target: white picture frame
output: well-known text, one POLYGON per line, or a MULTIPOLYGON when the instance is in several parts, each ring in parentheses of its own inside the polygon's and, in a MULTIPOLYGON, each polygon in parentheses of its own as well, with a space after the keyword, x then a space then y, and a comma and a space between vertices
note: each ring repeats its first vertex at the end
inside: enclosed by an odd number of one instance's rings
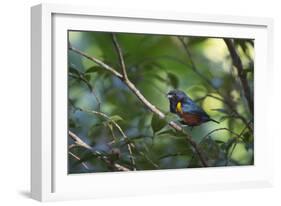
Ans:
POLYGON ((31 106, 32 110, 31 149, 31 198, 42 201, 62 200, 131 195, 213 190, 214 189, 230 189, 250 187, 267 187, 273 185, 273 132, 269 128, 269 116, 267 108, 271 105, 270 87, 272 87, 271 79, 273 74, 272 58, 273 20, 266 18, 229 16, 215 15, 207 15, 183 13, 163 13, 155 11, 119 10, 112 8, 96 8, 77 6, 50 4, 43 4, 32 7, 31 12, 31 19, 32 79, 31 91, 32 95, 31 106), (184 169, 157 171, 125 172, 111 174, 107 173, 72 175, 67 175, 67 151, 67 111, 65 107, 67 96, 66 66, 67 62, 67 37, 65 32, 70 29, 83 30, 97 30, 123 32, 132 32, 190 35, 255 38, 255 114, 255 165, 251 166, 222 168, 184 169), (267 94, 267 98, 262 98, 263 94, 267 94), (56 137, 65 135, 65 139, 56 137), (186 29, 187 24, 192 29, 186 29), (65 69, 58 70, 58 66, 65 69))

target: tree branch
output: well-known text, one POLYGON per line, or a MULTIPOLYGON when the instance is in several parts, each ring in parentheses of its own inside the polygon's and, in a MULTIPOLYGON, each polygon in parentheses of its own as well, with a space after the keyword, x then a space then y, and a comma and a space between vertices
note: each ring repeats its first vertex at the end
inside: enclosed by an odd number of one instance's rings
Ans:
MULTIPOLYGON (((68 153, 77 160, 80 161, 81 161, 81 158, 80 158, 76 155, 69 151, 68 153)), ((85 162, 81 162, 81 163, 86 169, 90 169, 89 168, 85 162)))
POLYGON ((241 59, 238 54, 235 48, 234 44, 232 40, 227 38, 224 38, 224 41, 227 46, 228 49, 231 57, 232 59, 233 64, 236 68, 238 73, 238 75, 242 84, 243 90, 244 90, 244 94, 247 100, 250 111, 253 116, 254 107, 253 109, 253 101, 249 85, 248 84, 246 73, 244 71, 241 59))
POLYGON ((94 151, 92 147, 86 143, 80 138, 75 134, 73 132, 69 131, 68 133, 70 138, 74 140, 74 141, 77 145, 85 148, 89 150, 93 153, 93 155, 97 156, 100 160, 104 161, 107 165, 112 166, 119 171, 129 171, 131 170, 117 163, 113 163, 106 157, 99 152, 98 151, 94 151))
POLYGON ((248 128, 252 133, 253 129, 250 124, 251 122, 252 121, 248 122, 246 119, 246 118, 238 113, 229 102, 219 97, 209 94, 208 94, 196 100, 199 101, 205 99, 206 97, 210 97, 220 101, 228 106, 228 107, 234 115, 236 115, 235 117, 241 120, 248 128))
MULTIPOLYGON (((201 73, 199 71, 196 66, 195 62, 194 62, 190 51, 187 45, 182 37, 178 37, 178 38, 183 46, 188 57, 191 65, 192 70, 201 78, 209 84, 219 95, 224 96, 217 88, 215 88, 211 81, 207 78, 201 73)), ((245 117, 241 115, 234 109, 232 103, 227 99, 229 98, 224 97, 224 99, 219 98, 211 95, 209 94, 202 98, 204 98, 208 96, 215 98, 221 101, 226 104, 229 108, 238 118, 242 120, 245 125, 247 125, 250 130, 253 131, 253 130, 248 123, 248 122, 245 117)))
MULTIPOLYGON (((113 68, 110 66, 101 61, 94 57, 91 57, 79 50, 70 46, 70 50, 71 50, 98 64, 106 70, 110 72, 117 77, 127 85, 127 86, 137 97, 150 111, 154 113, 161 119, 165 119, 166 115, 162 112, 155 106, 149 102, 135 86, 128 78, 126 75, 126 78, 121 74, 113 68)), ((197 154, 200 160, 201 164, 205 167, 209 166, 208 165, 207 161, 205 160, 201 151, 197 144, 192 138, 191 136, 184 131, 182 127, 175 122, 174 121, 170 121, 169 123, 168 121, 169 127, 170 126, 176 130, 185 134, 186 135, 186 139, 191 146, 193 147, 197 154)), ((122 51, 121 50, 117 50, 119 57, 122 62, 123 60, 124 62, 122 53, 118 53, 122 51)), ((121 63, 121 67, 123 64, 122 72, 124 69, 126 74, 126 69, 125 64, 121 63)), ((116 42, 118 46, 118 42, 116 41, 116 42)))
POLYGON ((112 37, 113 43, 117 52, 120 64, 122 71, 123 77, 125 80, 128 79, 126 68, 125 63, 123 57, 122 50, 117 40, 117 38, 115 34, 113 33, 112 32, 112 37))
POLYGON ((87 149, 92 150, 92 147, 86 143, 76 135, 73 133, 73 132, 69 131, 69 137, 71 137, 75 143, 77 145, 83 147, 87 149))
POLYGON ((123 79, 123 75, 121 74, 110 66, 106 64, 100 60, 95 57, 92 56, 92 57, 79 50, 75 48, 70 45, 69 44, 69 49, 75 52, 76 53, 77 53, 94 62, 105 69, 113 74, 119 78, 123 79))
MULTIPOLYGON (((81 111, 85 111, 84 112, 95 114, 103 117, 106 119, 110 120, 119 131, 122 136, 123 136, 125 140, 129 140, 129 139, 122 129, 118 124, 117 122, 113 120, 107 115, 101 112, 90 110, 92 111, 85 110, 81 108, 77 108, 81 111)), ((132 147, 136 147, 131 143, 129 142, 127 145, 130 156, 130 160, 132 164, 134 170, 136 170, 136 165, 135 161, 133 157, 132 147)))
POLYGON ((227 128, 218 128, 216 129, 215 129, 207 133, 202 139, 203 140, 212 134, 216 132, 224 130, 224 131, 228 131, 229 133, 235 135, 238 139, 240 135, 227 128))

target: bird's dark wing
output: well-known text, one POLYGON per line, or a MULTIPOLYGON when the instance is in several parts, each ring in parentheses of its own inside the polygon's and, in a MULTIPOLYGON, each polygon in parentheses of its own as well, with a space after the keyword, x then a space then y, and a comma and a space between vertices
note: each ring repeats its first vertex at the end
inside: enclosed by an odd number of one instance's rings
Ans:
POLYGON ((193 102, 191 101, 187 101, 189 102, 186 102, 182 104, 182 108, 183 112, 193 114, 199 115, 205 119, 209 119, 209 115, 200 107, 193 102))

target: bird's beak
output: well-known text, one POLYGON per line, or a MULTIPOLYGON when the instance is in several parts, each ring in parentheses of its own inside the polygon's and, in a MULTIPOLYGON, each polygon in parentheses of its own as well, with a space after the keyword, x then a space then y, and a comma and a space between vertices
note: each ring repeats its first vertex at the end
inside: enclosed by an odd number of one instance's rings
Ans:
POLYGON ((167 98, 170 99, 173 97, 172 95, 168 94, 167 93, 167 98))

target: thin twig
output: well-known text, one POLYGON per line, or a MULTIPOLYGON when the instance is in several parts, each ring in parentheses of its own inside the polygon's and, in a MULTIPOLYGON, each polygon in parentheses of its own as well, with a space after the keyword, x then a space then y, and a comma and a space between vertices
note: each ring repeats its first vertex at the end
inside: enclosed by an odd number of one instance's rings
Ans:
MULTIPOLYGON (((186 52, 188 57, 191 64, 191 67, 194 72, 201 78, 209 84, 219 95, 224 96, 212 83, 212 82, 201 73, 199 71, 194 61, 193 60, 191 53, 187 45, 182 37, 178 37, 178 38, 183 46, 186 52)), ((253 131, 253 130, 248 123, 248 122, 245 117, 239 114, 233 107, 233 106, 230 101, 227 100, 227 98, 223 99, 216 97, 212 95, 209 94, 202 98, 204 98, 208 96, 215 98, 221 101, 226 104, 237 117, 242 120, 245 125, 247 125, 250 130, 253 131)))
POLYGON ((117 52, 120 64, 122 64, 119 66, 121 66, 123 77, 124 79, 128 79, 126 68, 125 63, 123 57, 122 49, 121 48, 117 40, 117 38, 115 34, 113 33, 112 32, 112 37, 113 43, 117 52))
POLYGON ((110 125, 108 125, 108 127, 110 131, 112 138, 113 138, 113 142, 116 142, 117 140, 117 139, 114 133, 113 127, 110 125))
POLYGON ((247 128, 248 127, 244 127, 238 136, 236 137, 234 145, 232 148, 232 149, 228 155, 227 153, 227 160, 225 166, 227 166, 235 149, 239 138, 241 138, 244 132, 247 128))
POLYGON ((230 132, 228 133, 233 134, 238 137, 240 135, 227 128, 218 128, 216 129, 215 129, 206 134, 202 139, 203 140, 209 136, 213 133, 224 130, 230 132))
MULTIPOLYGON (((137 88, 133 87, 132 86, 133 84, 129 81, 127 73, 127 71, 125 63, 123 56, 122 50, 118 42, 116 35, 113 32, 112 34, 112 38, 115 49, 118 55, 119 60, 122 71, 123 79, 124 82, 127 83, 127 86, 130 82, 131 86, 131 88, 134 88, 134 91, 136 91, 135 89, 137 88)), ((126 144, 128 145, 128 150, 130 151, 131 155, 132 155, 132 151, 130 147, 130 144, 126 144)), ((134 159, 132 158, 134 157, 131 157, 131 162, 134 163, 135 163, 134 159)), ((155 166, 152 161, 150 162, 155 166)))
POLYGON ((205 97, 210 97, 220 101, 228 106, 228 107, 231 111, 232 112, 234 113, 235 117, 236 117, 242 121, 248 128, 252 133, 253 129, 250 124, 253 121, 248 122, 245 117, 239 114, 233 107, 229 102, 224 99, 221 98, 210 94, 208 94, 204 96, 196 100, 198 101, 202 101, 200 100, 207 98, 205 97))
MULTIPOLYGON (((129 139, 117 122, 112 119, 107 115, 104 113, 92 110, 88 111, 90 110, 86 110, 79 108, 77 108, 81 111, 85 111, 84 112, 95 114, 103 117, 106 119, 110 120, 118 130, 124 138, 124 139, 129 140, 129 139)), ((134 169, 135 170, 136 170, 136 166, 135 161, 133 156, 132 147, 133 147, 135 146, 131 143, 128 143, 127 145, 130 156, 130 160, 134 169)))
POLYGON ((211 97, 220 101, 226 104, 230 109, 237 117, 237 118, 241 119, 246 126, 247 126, 250 131, 253 131, 253 129, 250 125, 249 123, 244 116, 240 115, 233 107, 229 102, 221 98, 220 98, 209 94, 205 96, 210 97, 211 97))
MULTIPOLYGON (((159 110, 145 98, 142 94, 128 78, 122 52, 121 48, 119 44, 115 35, 116 34, 112 34, 112 36, 116 51, 118 54, 120 62, 122 68, 123 78, 123 82, 125 82, 129 88, 145 105, 153 112, 158 115, 161 119, 165 119, 165 114, 163 113, 159 110)), ((198 154, 199 157, 204 167, 208 165, 203 156, 196 142, 192 139, 190 135, 187 135, 186 139, 194 148, 198 154)), ((181 127, 174 122, 170 121, 172 122, 169 122, 169 125, 182 132, 183 130, 181 127)))
POLYGON ((76 145, 83 147, 87 149, 92 150, 92 147, 86 143, 80 138, 75 134, 73 132, 69 131, 68 134, 69 132, 69 137, 71 137, 74 141, 76 145))
POLYGON ((160 166, 158 165, 152 160, 144 153, 141 151, 136 151, 141 155, 153 166, 157 169, 160 169, 160 166))
POLYGON ((70 45, 69 48, 69 50, 71 50, 90 60, 94 62, 108 71, 112 73, 119 78, 123 78, 122 74, 121 74, 110 66, 106 64, 102 61, 93 56, 92 57, 79 50, 75 48, 70 45))
POLYGON ((80 75, 79 76, 74 74, 70 72, 69 73, 70 76, 74 78, 79 79, 84 82, 87 86, 89 90, 93 95, 96 100, 96 101, 98 105, 98 110, 100 110, 101 103, 96 93, 94 88, 93 87, 83 76, 83 74, 82 76, 78 70, 76 71, 79 72, 80 75))
POLYGON ((236 68, 237 69, 238 75, 242 84, 243 90, 244 90, 244 94, 247 100, 250 111, 253 116, 254 107, 253 104, 253 99, 251 93, 250 88, 248 84, 246 73, 244 71, 241 59, 238 54, 235 48, 234 44, 232 40, 228 38, 224 38, 224 41, 227 46, 228 49, 231 57, 232 59, 233 64, 236 68))
MULTIPOLYGON (((70 48, 69 49, 92 61, 99 65, 106 70, 110 72, 124 82, 128 87, 137 97, 150 111, 154 113, 161 119, 165 119, 166 115, 162 112, 155 106, 149 102, 135 86, 129 79, 124 79, 122 74, 121 74, 113 68, 110 66, 99 60, 95 57, 91 57, 86 54, 78 49, 74 48, 70 46, 70 48)), ((184 131, 182 127, 175 122, 174 121, 170 121, 169 123, 168 121, 169 127, 170 126, 176 130, 185 134, 186 135, 186 139, 195 150, 199 158, 199 159, 204 167, 207 167, 208 165, 207 161, 205 160, 201 151, 197 144, 192 138, 191 136, 184 131)))
POLYGON ((75 107, 81 111, 94 114, 104 117, 106 119, 111 121, 118 130, 122 136, 126 139, 128 139, 127 135, 124 132, 117 122, 110 118, 109 116, 102 112, 100 112, 93 110, 87 110, 80 108, 75 107))
POLYGON ((188 57, 191 64, 191 67, 193 71, 205 81, 211 86, 213 87, 213 86, 212 82, 201 73, 200 73, 195 64, 192 57, 191 52, 190 52, 188 47, 186 43, 185 43, 183 38, 181 37, 179 37, 179 39, 184 48, 185 51, 188 57))
POLYGON ((79 137, 75 134, 73 132, 69 131, 68 134, 69 134, 68 136, 73 139, 75 143, 79 146, 83 147, 89 150, 93 153, 93 155, 97 156, 99 159, 103 161, 110 166, 112 166, 119 171, 129 171, 131 170, 117 163, 113 163, 106 157, 99 152, 98 151, 94 151, 92 147, 86 143, 79 137))
MULTIPOLYGON (((223 131, 223 130, 227 131, 231 134, 234 134, 236 139, 236 140, 240 138, 241 137, 243 132, 244 132, 244 129, 242 133, 238 134, 227 128, 219 128, 215 129, 209 132, 202 138, 200 143, 198 144, 201 145, 204 139, 208 137, 212 134, 219 131, 223 131)), ((194 156, 195 155, 193 155, 190 160, 190 162, 193 160, 194 156)), ((246 126, 245 128, 247 128, 246 126)))
MULTIPOLYGON (((80 161, 81 161, 81 158, 80 158, 76 155, 69 151, 68 153, 77 160, 80 161)), ((86 169, 90 169, 89 168, 85 162, 81 162, 81 163, 86 169)))
MULTIPOLYGON (((112 129, 112 128, 109 127, 110 130, 114 140, 108 144, 113 144, 114 142, 121 141, 119 142, 124 141, 128 148, 129 154, 130 152, 130 157, 132 157, 132 161, 131 162, 135 164, 132 153, 132 149, 136 149, 134 150, 141 155, 150 163, 156 168, 159 169, 160 167, 155 163, 146 155, 142 152, 137 150, 136 147, 130 140, 121 128, 119 124, 115 121, 110 118, 110 117, 105 114, 101 112, 95 111, 85 110, 74 105, 72 106, 76 108, 75 109, 82 111, 82 112, 93 113, 103 117, 111 121, 119 131, 123 138, 117 140, 112 129)), ((78 145, 75 144, 72 144, 71 147, 71 148, 78 145)))

